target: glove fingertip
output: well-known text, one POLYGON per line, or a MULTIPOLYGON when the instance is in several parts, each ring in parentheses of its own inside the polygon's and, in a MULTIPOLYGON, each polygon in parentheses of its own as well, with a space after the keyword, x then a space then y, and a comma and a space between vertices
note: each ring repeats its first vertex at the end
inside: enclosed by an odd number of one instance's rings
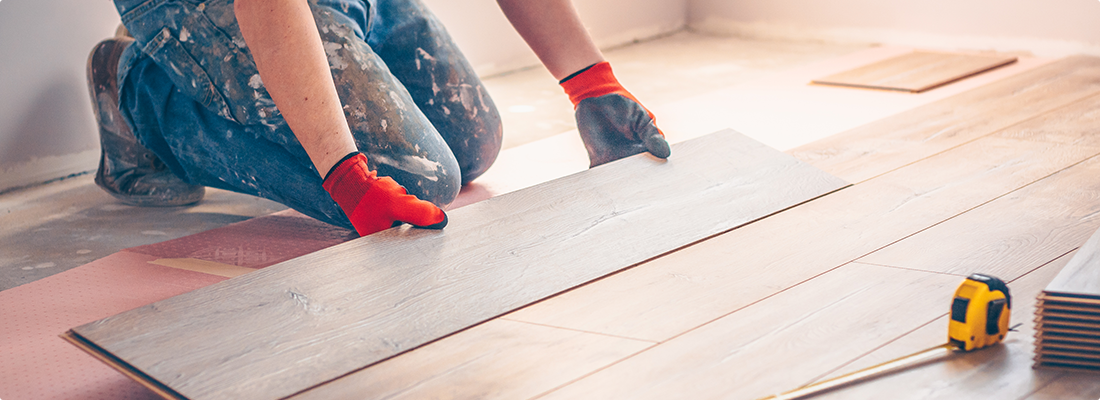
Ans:
POLYGON ((427 229, 437 229, 435 230, 443 229, 448 223, 448 218, 447 214, 443 211, 443 219, 439 222, 431 225, 421 226, 417 226, 418 228, 427 229))
POLYGON ((648 136, 643 139, 644 145, 649 152, 656 157, 663 159, 667 159, 671 154, 671 150, 669 145, 662 135, 656 132, 656 128, 648 136))

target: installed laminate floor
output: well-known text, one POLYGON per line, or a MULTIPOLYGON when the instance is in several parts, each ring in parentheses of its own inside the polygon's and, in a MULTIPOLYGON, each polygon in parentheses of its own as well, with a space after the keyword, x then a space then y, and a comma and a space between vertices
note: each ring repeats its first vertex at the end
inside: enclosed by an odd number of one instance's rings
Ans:
POLYGON ((1014 292, 1013 321, 1025 324, 1001 345, 831 393, 829 398, 850 399, 896 396, 900 390, 909 398, 1042 398, 1093 399, 1100 385, 1096 374, 1032 368, 1035 298, 1100 224, 1100 183, 1100 146, 1096 141, 1094 104, 1100 96, 1100 58, 1071 57, 788 151, 814 165, 856 183, 852 187, 580 287, 300 394, 303 399, 366 393, 382 398, 719 398, 752 399, 768 396, 945 342, 946 317, 952 293, 968 272, 988 272, 1007 280, 1014 292), (559 359, 562 351, 574 353, 569 363, 559 359))

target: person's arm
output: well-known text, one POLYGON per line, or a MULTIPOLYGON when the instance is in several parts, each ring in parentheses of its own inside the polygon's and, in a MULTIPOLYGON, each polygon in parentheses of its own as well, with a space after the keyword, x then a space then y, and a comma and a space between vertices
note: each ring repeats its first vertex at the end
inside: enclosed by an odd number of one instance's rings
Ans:
POLYGON ((265 87, 320 174, 325 174, 342 158, 357 149, 341 106, 312 13, 306 0, 237 0, 233 6, 241 32, 250 50, 265 87))
POLYGON ((557 79, 575 106, 578 130, 585 144, 592 167, 645 151, 659 158, 668 158, 670 150, 662 132, 656 126, 654 115, 650 112, 618 82, 612 71, 581 22, 571 0, 497 0, 500 7, 513 26, 528 44, 553 76, 557 79))
POLYGON ((446 214, 434 205, 407 194, 404 188, 388 177, 378 177, 375 171, 369 170, 365 156, 359 153, 342 108, 312 12, 306 0, 236 0, 234 10, 242 34, 250 50, 264 85, 289 127, 301 144, 324 181, 322 185, 344 212, 358 233, 363 236, 406 222, 420 227, 439 229, 447 224, 446 214))
POLYGON ((561 80, 588 66, 604 61, 604 57, 598 49, 580 20, 571 0, 498 0, 498 4, 513 26, 555 78, 561 80))

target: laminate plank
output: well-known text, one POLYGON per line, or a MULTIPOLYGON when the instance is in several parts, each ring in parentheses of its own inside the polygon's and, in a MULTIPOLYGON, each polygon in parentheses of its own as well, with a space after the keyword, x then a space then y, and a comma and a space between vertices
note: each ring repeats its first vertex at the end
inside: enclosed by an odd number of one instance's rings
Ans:
POLYGON ((1022 400, 1062 400, 1078 398, 1083 399, 1095 399, 1100 398, 1100 379, 1096 379, 1095 374, 1082 373, 1078 372, 1067 372, 1061 377, 1037 391, 1019 399, 1022 400))
POLYGON ((1100 157, 1095 157, 1002 197, 859 259, 862 262, 937 272, 960 274, 980 271, 1006 279, 1014 279, 1035 266, 1079 247, 1100 225, 1100 219, 1094 218, 1100 211, 1100 168, 1100 157))
MULTIPOLYGON (((823 399, 889 398, 902 400, 938 398, 949 399, 1014 399, 1033 392, 1062 377, 1064 372, 1043 369, 1032 369, 1034 326, 1026 322, 1007 335, 1001 345, 966 353, 961 353, 893 374, 837 390, 816 398, 823 399)), ((827 379, 891 360, 947 341, 948 305, 944 304, 940 308, 942 315, 931 322, 863 356, 848 362, 818 380, 827 379)), ((1007 284, 1013 296, 1012 323, 1028 320, 1035 310, 1035 303, 1028 301, 1038 295, 1072 256, 1065 255, 1007 284)), ((1066 400, 1085 398, 1070 395, 1066 400)), ((914 327, 923 321, 913 320, 914 327)))
POLYGON ((414 351, 342 377, 292 397, 295 400, 357 398, 369 393, 371 398, 386 399, 517 399, 530 398, 548 390, 652 346, 654 343, 495 319, 457 335, 453 335, 414 351), (490 348, 481 346, 486 340, 495 344, 490 348), (518 381, 525 382, 522 386, 513 385, 518 381))
POLYGON ((647 155, 640 155, 452 211, 450 225, 443 231, 400 228, 361 238, 176 297, 72 329, 73 333, 189 399, 283 398, 572 287, 799 204, 845 186, 842 181, 730 130, 677 144, 668 162, 657 162, 647 155))
POLYGON ((1088 330, 1074 328, 1060 327, 1051 327, 1044 330, 1041 334, 1045 337, 1049 334, 1053 336, 1060 334, 1065 337, 1079 337, 1100 339, 1100 333, 1088 330))
POLYGON ((1061 313, 1044 310, 1036 315, 1035 322, 1041 322, 1045 320, 1051 322, 1057 322, 1061 321, 1070 322, 1080 322, 1085 323, 1100 324, 1100 316, 1087 313, 1076 314, 1072 313, 1061 313))
POLYGON ((1040 346, 1044 349, 1067 351, 1076 350, 1090 352, 1097 354, 1100 354, 1100 345, 1092 344, 1085 342, 1067 342, 1055 340, 1048 340, 1038 337, 1035 343, 1036 346, 1040 346))
POLYGON ((952 276, 853 263, 843 266, 650 349, 548 394, 545 399, 599 398, 604 399, 664 399, 684 397, 754 399, 802 386, 838 363, 858 356, 912 328, 915 321, 927 321, 945 313, 960 278, 952 276))
POLYGON ((1047 366, 1058 368, 1069 368, 1100 371, 1100 359, 1092 359, 1073 356, 1051 355, 1040 354, 1035 357, 1035 361, 1040 364, 1040 368, 1047 366))
POLYGON ((1049 295, 1061 295, 1077 297, 1086 297, 1094 299, 1100 299, 1100 230, 1097 230, 1082 246, 1075 257, 1050 284, 1045 291, 1049 295))
POLYGON ((999 130, 1085 98, 1100 93, 1100 58, 1076 55, 937 102, 916 108, 788 151, 788 153, 849 182, 858 183, 999 130))
POLYGON ((727 314, 906 237, 1095 155, 1097 149, 1050 143, 1041 143, 990 137, 962 146, 766 219, 646 263, 644 267, 631 269, 509 314, 506 318, 567 328, 656 341, 662 341, 727 314))
POLYGON ((813 80, 812 83, 819 84, 900 91, 918 93, 1002 66, 1015 62, 1018 58, 1014 56, 984 55, 915 51, 909 53, 813 80))
POLYGON ((1096 331, 1100 334, 1100 323, 1088 321, 1084 321, 1075 319, 1062 319, 1048 318, 1040 316, 1036 323, 1043 327, 1077 329, 1088 329, 1096 331))
POLYGON ((1075 311, 1071 308, 1068 310, 1062 307, 1052 306, 1047 306, 1043 308, 1043 314, 1051 317, 1068 318, 1075 318, 1096 321, 1100 321, 1100 314, 1090 310, 1082 311, 1075 311))
POLYGON ((1043 292, 1039 297, 1040 301, 1047 305, 1053 305, 1067 308, 1083 310, 1088 310, 1092 312, 1097 312, 1100 308, 1100 299, 1085 298, 1069 296, 1059 293, 1043 292))
POLYGON ((1072 343, 1086 345, 1100 345, 1100 337, 1092 338, 1087 336, 1067 334, 1063 334, 1048 332, 1044 332, 1042 333, 1037 333, 1036 338, 1039 342, 1072 343))
POLYGON ((1023 122, 1006 128, 997 132, 997 136, 1024 140, 1048 142, 1089 146, 1100 146, 1100 135, 1096 135, 1100 125, 1100 95, 1093 95, 1073 102, 1052 112, 1044 114, 1037 118, 1042 123, 1023 122))

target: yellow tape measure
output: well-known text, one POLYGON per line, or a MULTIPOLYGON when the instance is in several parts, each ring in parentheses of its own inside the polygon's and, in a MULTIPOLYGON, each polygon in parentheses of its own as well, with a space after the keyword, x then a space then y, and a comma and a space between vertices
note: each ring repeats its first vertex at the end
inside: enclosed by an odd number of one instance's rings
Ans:
POLYGON ((948 331, 948 343, 938 346, 842 376, 762 399, 760 400, 785 400, 805 398, 830 390, 927 362, 955 352, 979 349, 1002 342, 1009 329, 1011 304, 1011 297, 1007 285, 1000 279, 985 274, 971 274, 957 289, 952 301, 948 331))
POLYGON ((986 347, 1001 342, 1009 329, 1011 301, 1008 286, 1001 279, 981 274, 972 274, 957 289, 952 304, 949 325, 949 343, 960 350, 969 351, 986 347))

